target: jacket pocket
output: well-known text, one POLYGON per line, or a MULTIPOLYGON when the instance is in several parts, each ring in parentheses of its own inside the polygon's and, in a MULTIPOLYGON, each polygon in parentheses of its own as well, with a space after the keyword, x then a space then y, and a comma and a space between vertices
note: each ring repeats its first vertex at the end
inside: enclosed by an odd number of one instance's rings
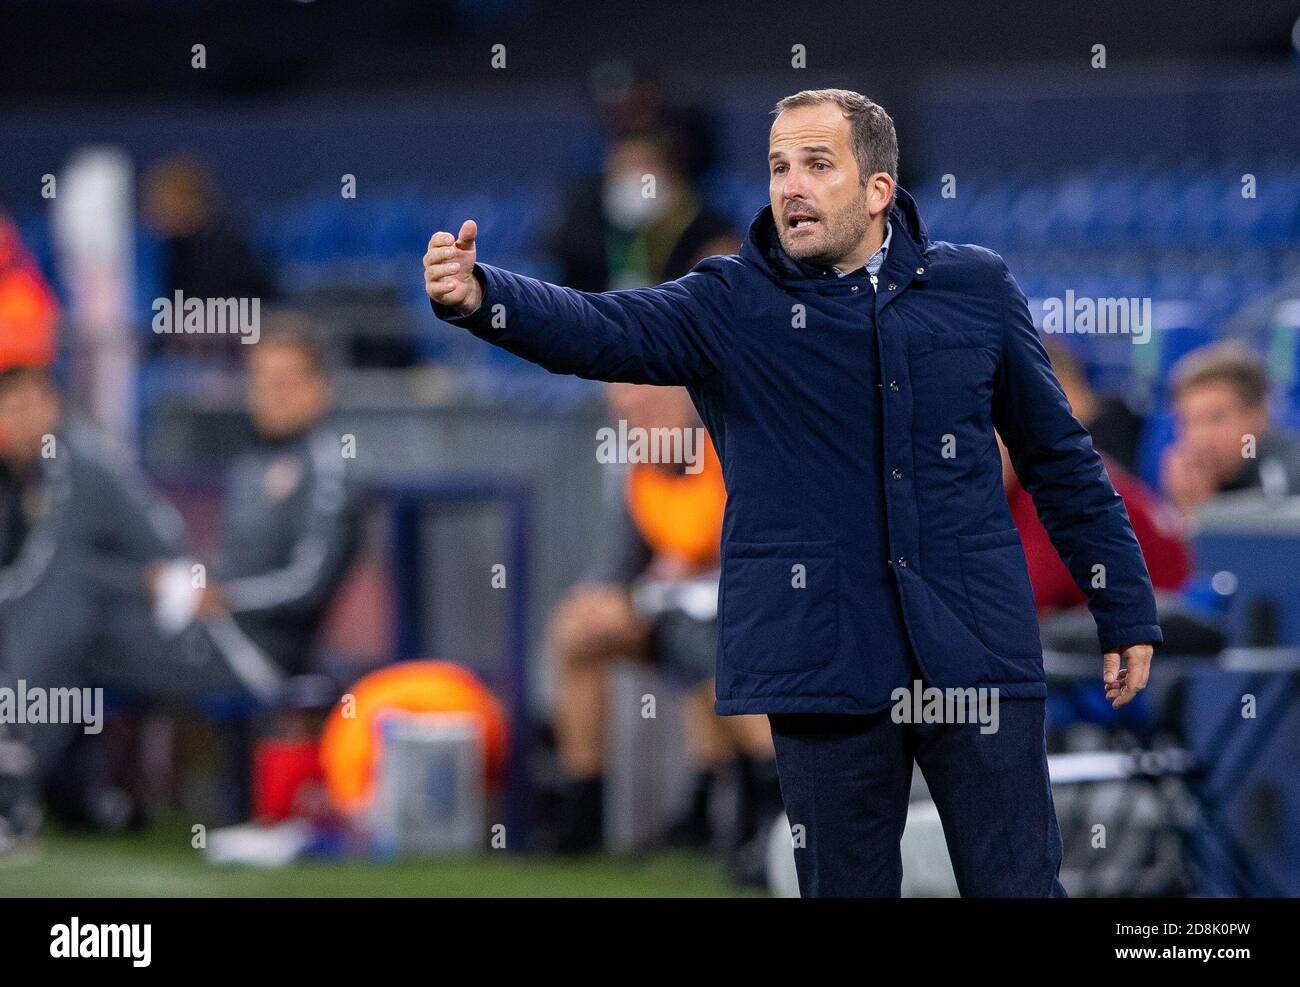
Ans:
POLYGON ((733 542, 724 545, 720 599, 721 659, 732 670, 764 674, 803 672, 819 668, 831 660, 838 642, 838 568, 833 541, 769 543, 733 542))
POLYGON ((1018 530, 1013 527, 996 531, 958 535, 963 583, 976 630, 986 647, 995 654, 1005 658, 1035 658, 1042 654, 1032 587, 1028 577, 1026 561, 1018 530))

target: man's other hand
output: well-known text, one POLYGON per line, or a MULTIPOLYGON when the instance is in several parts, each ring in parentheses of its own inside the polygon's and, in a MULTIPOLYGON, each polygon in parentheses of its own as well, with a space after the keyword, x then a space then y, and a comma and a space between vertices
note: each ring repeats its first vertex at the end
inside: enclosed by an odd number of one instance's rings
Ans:
POLYGON ((458 314, 467 315, 476 310, 482 302, 482 288, 473 273, 476 261, 477 224, 474 220, 466 220, 455 238, 448 232, 437 232, 430 239, 428 249, 423 259, 426 290, 429 297, 433 302, 456 310, 458 314))
POLYGON ((1106 698, 1112 702, 1112 708, 1117 709, 1130 701, 1147 685, 1154 648, 1150 643, 1129 645, 1121 651, 1107 651, 1103 657, 1103 680, 1106 690, 1106 698))

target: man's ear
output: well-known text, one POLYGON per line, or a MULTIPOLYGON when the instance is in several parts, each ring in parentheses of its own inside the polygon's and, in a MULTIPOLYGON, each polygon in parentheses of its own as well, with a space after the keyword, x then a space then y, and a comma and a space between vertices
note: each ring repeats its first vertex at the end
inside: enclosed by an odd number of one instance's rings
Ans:
POLYGON ((875 172, 868 179, 870 189, 869 208, 872 216, 887 212, 893 196, 895 184, 890 176, 884 172, 875 172))

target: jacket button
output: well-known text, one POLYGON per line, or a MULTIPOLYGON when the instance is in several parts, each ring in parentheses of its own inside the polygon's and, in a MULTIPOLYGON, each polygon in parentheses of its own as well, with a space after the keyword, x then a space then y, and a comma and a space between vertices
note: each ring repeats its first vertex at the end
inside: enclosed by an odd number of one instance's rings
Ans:
POLYGON ((889 386, 890 390, 894 392, 898 392, 900 388, 899 387, 897 380, 891 380, 889 386))
POLYGON ((902 472, 900 468, 895 468, 891 470, 891 475, 894 480, 900 480, 902 477, 902 472))
POLYGON ((915 270, 917 275, 923 275, 925 271, 925 267, 919 267, 915 270))
POLYGON ((859 286, 854 284, 851 288, 851 292, 856 294, 859 290, 859 286))
POLYGON ((905 556, 900 556, 898 560, 898 565, 901 567, 907 567, 907 560, 905 556))
POLYGON ((896 289, 898 284, 894 283, 890 283, 888 287, 889 290, 892 291, 896 289))

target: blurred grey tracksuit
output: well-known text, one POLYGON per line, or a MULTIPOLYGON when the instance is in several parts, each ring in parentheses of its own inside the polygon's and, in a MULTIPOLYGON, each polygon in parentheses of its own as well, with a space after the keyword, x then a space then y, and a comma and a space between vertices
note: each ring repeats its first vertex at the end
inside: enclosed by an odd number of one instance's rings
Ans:
MULTIPOLYGON (((233 616, 198 621, 173 638, 159 633, 145 582, 145 564, 183 556, 183 527, 177 511, 153 495, 129 459, 86 426, 72 425, 56 435, 55 456, 41 461, 37 477, 25 484, 0 474, 0 685, 54 688, 111 687, 160 699, 185 701, 218 693, 247 692, 272 699, 285 676, 306 669, 316 631, 357 545, 357 498, 345 481, 340 439, 323 431, 260 446, 237 460, 229 476, 221 578, 233 616)), ((42 724, 17 731, 31 744, 43 769, 50 768, 79 726, 42 724)))
MULTIPOLYGON (((216 691, 240 688, 242 684, 196 626, 169 640, 157 632, 145 578, 145 564, 182 555, 183 526, 174 508, 154 496, 125 453, 86 426, 70 422, 55 435, 51 458, 42 459, 33 477, 22 481, 0 473, 0 686, 52 689, 113 687, 160 698, 185 700, 216 691)), ((31 743, 42 768, 48 768, 80 727, 75 724, 29 724, 16 731, 31 743)))
POLYGON ((281 440, 261 440, 255 448, 238 458, 228 474, 220 581, 226 592, 226 601, 239 630, 282 671, 293 675, 308 670, 315 634, 354 556, 359 539, 359 496, 347 477, 340 434, 322 425, 303 435, 281 440))

